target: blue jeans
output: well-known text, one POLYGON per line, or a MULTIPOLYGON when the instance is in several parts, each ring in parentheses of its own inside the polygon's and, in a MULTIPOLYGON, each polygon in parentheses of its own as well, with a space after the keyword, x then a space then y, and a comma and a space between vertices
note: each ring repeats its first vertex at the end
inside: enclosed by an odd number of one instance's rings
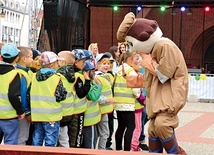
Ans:
POLYGON ((0 120, 0 129, 4 135, 4 144, 15 145, 19 144, 18 143, 18 128, 19 130, 18 126, 19 120, 17 119, 12 119, 10 120, 0 120))
POLYGON ((32 145, 37 146, 41 146, 43 145, 43 141, 44 141, 44 145, 47 146, 54 146, 52 147, 56 146, 59 134, 60 124, 59 122, 52 123, 46 122, 42 122, 38 123, 34 123, 35 127, 35 129, 33 133, 33 138, 32 145))
POLYGON ((140 143, 145 142, 145 135, 144 130, 144 126, 148 120, 146 112, 146 108, 145 106, 142 112, 142 129, 141 134, 139 140, 140 143))

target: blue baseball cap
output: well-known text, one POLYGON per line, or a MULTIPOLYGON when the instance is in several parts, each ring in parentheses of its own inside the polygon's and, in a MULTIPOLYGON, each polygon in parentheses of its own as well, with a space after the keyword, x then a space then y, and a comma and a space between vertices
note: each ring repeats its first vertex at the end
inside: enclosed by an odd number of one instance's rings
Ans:
POLYGON ((3 58, 7 58, 8 59, 16 57, 20 51, 15 44, 11 43, 6 43, 2 46, 1 51, 1 55, 3 58))
POLYGON ((95 69, 95 68, 92 62, 87 61, 86 60, 85 65, 83 69, 83 71, 86 71, 95 69))
POLYGON ((83 50, 84 53, 86 57, 86 60, 92 60, 93 57, 90 51, 86 50, 83 50))
POLYGON ((74 55, 75 59, 76 60, 80 60, 86 58, 86 57, 82 49, 75 49, 70 52, 74 55))

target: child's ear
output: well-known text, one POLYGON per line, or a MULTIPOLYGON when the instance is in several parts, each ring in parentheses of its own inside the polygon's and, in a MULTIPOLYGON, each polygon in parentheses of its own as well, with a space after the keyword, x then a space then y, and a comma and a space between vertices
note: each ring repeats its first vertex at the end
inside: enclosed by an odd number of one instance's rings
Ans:
POLYGON ((48 66, 53 69, 54 65, 54 63, 52 63, 48 66))
POLYGON ((21 59, 21 61, 25 62, 26 61, 26 57, 24 55, 21 59))
POLYGON ((19 56, 17 56, 15 60, 16 64, 19 60, 19 56))

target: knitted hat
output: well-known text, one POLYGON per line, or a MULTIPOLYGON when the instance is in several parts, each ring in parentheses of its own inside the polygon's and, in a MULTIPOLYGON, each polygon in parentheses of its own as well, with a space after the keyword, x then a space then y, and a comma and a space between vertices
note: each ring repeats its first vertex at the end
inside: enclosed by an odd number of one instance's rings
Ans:
POLYGON ((158 26, 157 22, 156 21, 143 18, 135 18, 135 17, 134 13, 130 12, 124 18, 124 19, 120 25, 117 32, 117 39, 120 40, 124 40, 126 36, 131 36, 136 39, 140 41, 145 41, 149 39, 150 35, 154 33, 156 30, 158 26))
POLYGON ((41 52, 37 50, 33 49, 32 48, 33 57, 33 61, 37 56, 41 55, 41 52))

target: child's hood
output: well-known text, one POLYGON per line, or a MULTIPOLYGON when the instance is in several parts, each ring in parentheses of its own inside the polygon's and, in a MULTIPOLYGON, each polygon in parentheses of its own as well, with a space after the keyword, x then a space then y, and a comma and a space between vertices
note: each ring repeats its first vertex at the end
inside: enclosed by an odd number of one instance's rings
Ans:
POLYGON ((44 81, 57 72, 53 69, 49 68, 43 68, 41 69, 36 73, 36 77, 37 81, 44 81))
POLYGON ((72 65, 67 65, 60 67, 57 71, 57 73, 59 73, 63 75, 64 77, 65 75, 65 78, 69 81, 67 82, 73 83, 75 80, 75 74, 74 69, 72 65))
POLYGON ((14 69, 15 69, 13 65, 1 62, 0 63, 0 75, 3 74, 5 74, 9 72, 14 69))

